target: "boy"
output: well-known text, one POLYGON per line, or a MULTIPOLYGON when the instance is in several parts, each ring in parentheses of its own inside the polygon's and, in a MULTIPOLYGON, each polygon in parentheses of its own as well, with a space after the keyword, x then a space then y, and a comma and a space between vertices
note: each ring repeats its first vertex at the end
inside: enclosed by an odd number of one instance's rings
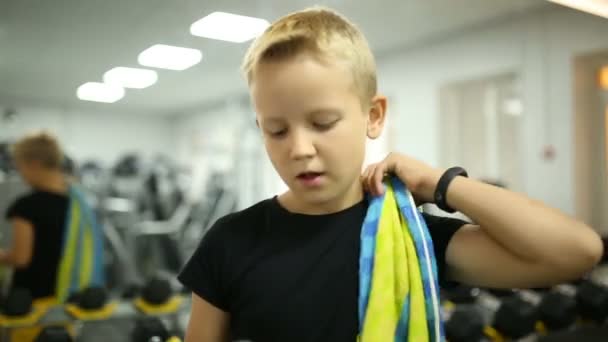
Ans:
MULTIPOLYGON (((69 294, 67 287, 70 283, 58 281, 62 260, 64 242, 66 230, 85 229, 94 218, 88 219, 91 211, 87 203, 79 196, 74 199, 74 192, 63 170, 64 155, 58 142, 52 135, 45 133, 36 133, 24 137, 14 144, 12 154, 17 170, 25 182, 32 187, 32 191, 16 200, 8 209, 5 216, 10 222, 13 229, 13 239, 11 248, 7 250, 0 250, 0 263, 15 268, 11 287, 28 289, 34 298, 56 297, 59 301, 69 294), (77 228, 70 224, 73 202, 77 202, 79 207, 77 228)), ((94 277, 95 285, 104 285, 100 283, 101 248, 99 235, 93 235, 97 238, 88 252, 94 251, 90 260, 96 265, 91 272, 94 277)), ((80 268, 69 274, 80 274, 86 262, 79 261, 80 268)), ((78 281, 87 281, 91 279, 82 277, 78 281)), ((83 247, 75 246, 74 251, 83 247)), ((66 280, 73 280, 70 275, 66 280)))
POLYGON ((365 38, 348 20, 329 10, 316 8, 294 13, 280 19, 253 43, 245 58, 244 69, 267 152, 275 168, 289 188, 287 192, 220 219, 208 233, 179 278, 193 293, 193 304, 186 341, 250 340, 255 341, 355 341, 358 331, 357 308, 360 229, 367 210, 364 188, 374 195, 382 193, 382 179, 385 173, 393 173, 405 182, 419 203, 436 202, 443 208, 461 211, 478 224, 474 225, 457 220, 424 215, 433 240, 441 284, 449 280, 480 286, 509 288, 544 286, 577 277, 597 263, 602 253, 602 246, 596 233, 584 224, 515 193, 468 179, 455 168, 444 172, 405 156, 393 153, 380 163, 372 165, 361 175, 366 138, 377 138, 382 131, 387 104, 386 98, 377 93, 375 63, 365 38))
POLYGON ((10 220, 13 230, 13 241, 12 246, 9 250, 0 252, 0 261, 4 264, 15 268, 12 284, 12 288, 25 288, 30 290, 34 298, 53 296, 55 289, 55 277, 62 244, 65 218, 68 211, 67 183, 62 171, 63 155, 60 147, 55 138, 47 134, 42 133, 25 137, 14 144, 12 151, 12 156, 17 170, 25 182, 36 190, 26 195, 21 197, 7 209, 6 218, 10 220))

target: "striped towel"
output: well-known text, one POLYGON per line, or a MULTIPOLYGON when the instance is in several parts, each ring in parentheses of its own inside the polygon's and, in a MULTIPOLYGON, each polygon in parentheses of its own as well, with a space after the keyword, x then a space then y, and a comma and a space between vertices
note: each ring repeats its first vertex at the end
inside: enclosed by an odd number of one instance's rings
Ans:
POLYGON ((105 286, 103 259, 103 233, 92 210, 86 201, 83 192, 74 185, 70 185, 69 192, 69 205, 63 242, 62 253, 58 270, 56 284, 56 300, 61 303, 67 300, 70 295, 89 287, 105 286))
POLYGON ((359 328, 358 341, 363 342, 392 341, 445 341, 440 311, 437 269, 432 242, 425 221, 417 209, 412 196, 403 183, 397 177, 385 180, 385 191, 383 195, 371 199, 361 233, 361 242, 359 280, 359 328))

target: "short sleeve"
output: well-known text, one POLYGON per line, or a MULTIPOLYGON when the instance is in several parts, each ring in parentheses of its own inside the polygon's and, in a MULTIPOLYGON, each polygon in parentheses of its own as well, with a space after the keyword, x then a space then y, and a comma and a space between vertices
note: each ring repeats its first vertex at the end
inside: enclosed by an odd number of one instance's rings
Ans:
POLYGON ((33 219, 32 214, 33 216, 32 206, 29 200, 28 201, 29 197, 23 197, 18 199, 9 206, 5 214, 5 218, 9 220, 18 217, 32 221, 33 219))
POLYGON ((225 282, 227 269, 226 265, 225 244, 227 240, 225 237, 227 230, 223 219, 220 219, 212 226, 202 239, 199 245, 178 276, 178 280, 187 288, 203 299, 220 309, 227 312, 228 310, 227 296, 225 292, 225 282))
POLYGON ((450 285, 446 278, 446 251, 449 243, 454 235, 463 225, 467 224, 467 222, 453 218, 435 216, 423 213, 423 215, 433 242, 434 249, 440 286, 444 287, 450 285))

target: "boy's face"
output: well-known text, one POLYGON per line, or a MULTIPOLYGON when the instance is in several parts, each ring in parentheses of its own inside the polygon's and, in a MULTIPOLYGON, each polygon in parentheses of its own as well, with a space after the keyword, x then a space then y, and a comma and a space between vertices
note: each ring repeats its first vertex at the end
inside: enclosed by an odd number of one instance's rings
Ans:
POLYGON ((343 66, 321 63, 310 55, 304 54, 283 61, 262 63, 257 67, 255 78, 250 87, 259 125, 262 130, 266 149, 275 168, 296 199, 306 206, 324 206, 342 209, 361 199, 360 174, 365 155, 366 137, 375 138, 381 133, 386 103, 385 98, 378 96, 362 105, 360 98, 355 90, 351 73, 343 66))
POLYGON ((31 185, 35 183, 37 179, 40 172, 41 167, 40 163, 33 161, 23 160, 17 159, 15 161, 15 165, 18 172, 22 178, 25 182, 31 185))

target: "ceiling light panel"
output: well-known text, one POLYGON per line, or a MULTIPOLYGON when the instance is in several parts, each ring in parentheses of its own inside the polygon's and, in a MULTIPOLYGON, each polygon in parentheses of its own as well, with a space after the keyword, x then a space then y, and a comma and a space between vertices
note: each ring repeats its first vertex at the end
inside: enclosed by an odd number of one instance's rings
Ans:
POLYGON ((94 82, 88 82, 81 85, 77 90, 77 96, 80 100, 107 103, 113 103, 123 98, 125 94, 124 88, 119 86, 102 83, 94 82))
POLYGON ((192 24, 190 30, 191 34, 200 37, 237 43, 242 43, 255 38, 263 33, 266 28, 270 25, 268 21, 260 18, 251 17, 223 12, 214 12, 192 24))
POLYGON ((143 66, 178 71, 185 70, 199 63, 203 57, 202 52, 196 49, 159 44, 156 44, 141 52, 138 57, 138 63, 143 66))
POLYGON ((104 83, 120 86, 125 88, 144 89, 156 83, 158 79, 158 75, 156 71, 152 70, 126 67, 116 67, 106 72, 103 77, 104 83))

